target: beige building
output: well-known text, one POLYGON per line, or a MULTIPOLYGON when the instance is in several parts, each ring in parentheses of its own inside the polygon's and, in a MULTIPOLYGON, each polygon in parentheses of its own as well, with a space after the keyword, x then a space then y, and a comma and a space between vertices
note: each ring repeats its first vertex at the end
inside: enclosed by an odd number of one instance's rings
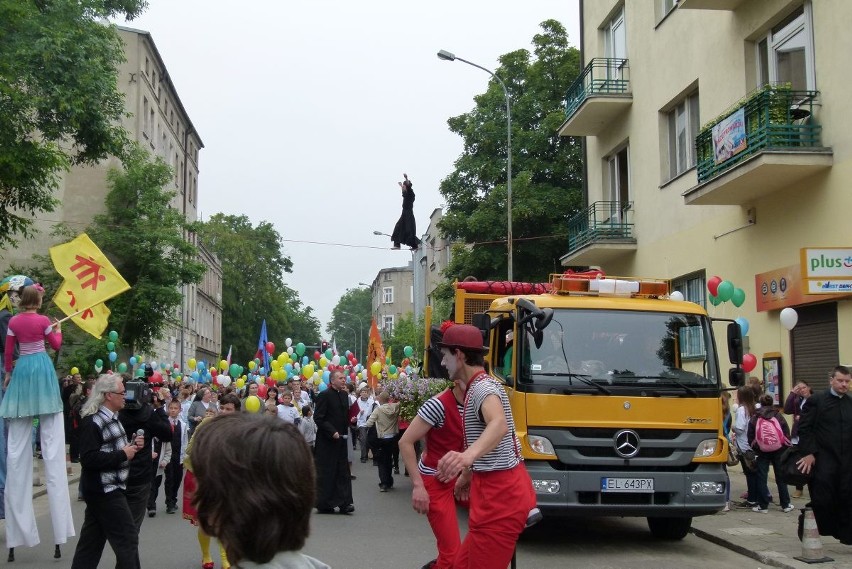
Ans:
POLYGON ((825 388, 831 366, 852 362, 852 305, 849 295, 830 290, 839 278, 852 278, 852 268, 840 266, 803 275, 799 264, 803 248, 845 248, 814 253, 852 266, 852 233, 849 229, 852 195, 849 191, 852 118, 843 100, 852 88, 852 80, 844 68, 851 44, 844 23, 852 20, 852 4, 842 0, 581 0, 581 49, 585 71, 568 91, 562 136, 585 136, 587 209, 569 221, 569 246, 561 261, 564 266, 600 266, 610 275, 640 275, 670 278, 687 299, 705 305, 712 316, 748 319, 750 330, 745 344, 758 363, 752 375, 767 377, 779 357, 781 384, 775 393, 783 401, 793 379, 807 379, 814 388, 825 388), (716 275, 746 292, 740 308, 728 301, 713 307, 707 296, 707 283, 716 275), (789 332, 780 322, 780 310, 789 307, 798 313, 798 324, 789 332))
POLYGON ((414 308, 413 267, 411 263, 404 267, 385 268, 379 271, 371 286, 372 296, 372 313, 377 325, 383 336, 387 336, 393 333, 394 326, 403 317, 412 315, 414 308))
POLYGON ((425 306, 434 304, 433 295, 437 286, 447 281, 443 273, 448 265, 451 257, 450 243, 438 228, 438 224, 442 218, 442 208, 435 208, 430 216, 428 226, 421 240, 421 247, 415 252, 414 277, 414 312, 416 318, 423 317, 425 306))
MULTIPOLYGON (((128 115, 121 121, 129 136, 152 154, 160 157, 175 170, 175 176, 170 189, 177 193, 170 205, 183 213, 187 221, 196 221, 198 217, 199 152, 203 144, 183 105, 150 33, 118 26, 118 32, 125 45, 126 62, 120 65, 118 76, 118 88, 124 95, 128 115)), ((175 323, 156 344, 150 358, 158 361, 183 363, 191 357, 207 359, 209 354, 218 355, 221 351, 221 265, 214 255, 199 247, 199 258, 209 268, 201 285, 184 287, 184 304, 171 318, 175 323)), ((112 158, 90 167, 76 167, 62 177, 56 196, 61 204, 54 212, 40 216, 34 224, 39 233, 35 239, 22 241, 18 250, 6 252, 2 261, 3 265, 28 263, 35 253, 44 253, 47 248, 64 239, 49 236, 56 223, 63 223, 75 231, 83 231, 91 222, 93 216, 104 211, 104 201, 108 191, 106 176, 110 168, 121 168, 120 160, 112 158)), ((187 239, 198 245, 196 235, 187 235, 187 239)))

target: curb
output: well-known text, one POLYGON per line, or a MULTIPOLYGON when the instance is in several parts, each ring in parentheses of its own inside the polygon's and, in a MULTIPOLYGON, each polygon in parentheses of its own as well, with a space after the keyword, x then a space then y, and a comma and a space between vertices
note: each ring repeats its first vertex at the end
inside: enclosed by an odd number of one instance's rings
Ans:
POLYGON ((723 547, 741 555, 751 558, 759 562, 773 567, 777 567, 783 569, 799 569, 799 567, 785 562, 781 559, 763 555, 748 548, 737 544, 706 531, 693 527, 688 531, 697 537, 723 547))

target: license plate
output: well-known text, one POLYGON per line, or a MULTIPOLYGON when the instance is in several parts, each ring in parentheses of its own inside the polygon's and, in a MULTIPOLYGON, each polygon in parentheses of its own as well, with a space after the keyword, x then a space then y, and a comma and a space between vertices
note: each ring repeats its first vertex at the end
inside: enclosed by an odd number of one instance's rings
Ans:
POLYGON ((654 493, 654 478, 621 478, 601 477, 601 492, 608 492, 633 493, 654 493))

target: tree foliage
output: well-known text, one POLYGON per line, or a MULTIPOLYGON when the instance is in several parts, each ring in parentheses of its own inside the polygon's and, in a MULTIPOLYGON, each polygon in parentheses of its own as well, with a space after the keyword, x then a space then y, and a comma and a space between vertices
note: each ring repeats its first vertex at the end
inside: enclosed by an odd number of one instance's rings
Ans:
MULTIPOLYGON (((560 137, 556 132, 564 120, 564 99, 567 89, 579 73, 579 51, 569 45, 566 29, 554 19, 541 23, 542 32, 533 37, 533 54, 523 48, 503 55, 496 73, 506 84, 510 95, 512 125, 512 182, 514 279, 531 281, 546 280, 548 273, 561 271, 558 259, 567 250, 567 220, 581 208, 582 158, 578 139, 560 137)), ((475 97, 476 108, 467 113, 447 120, 450 130, 464 138, 464 151, 455 163, 455 170, 441 182, 440 190, 448 204, 440 227, 449 237, 472 245, 465 248, 457 247, 445 275, 452 279, 472 275, 480 279, 505 279, 507 272, 507 186, 506 150, 507 142, 505 95, 499 83, 492 79, 486 92, 475 97)))
POLYGON ((222 264, 223 276, 223 346, 233 346, 234 361, 247 361, 255 356, 262 320, 267 320, 268 340, 276 344, 278 351, 284 350, 285 338, 290 337, 296 342, 318 345, 320 340, 320 327, 318 319, 312 315, 312 307, 304 307, 297 293, 283 282, 283 273, 292 271, 292 261, 283 254, 281 237, 270 222, 261 221, 254 227, 248 217, 217 213, 200 226, 201 243, 217 255, 222 264))
POLYGON ((15 234, 31 238, 32 214, 53 210, 57 202, 53 194, 61 172, 77 164, 92 164, 110 156, 125 157, 130 146, 129 139, 119 120, 125 115, 124 97, 117 88, 118 64, 124 61, 123 45, 114 27, 101 23, 102 19, 121 15, 132 18, 140 14, 147 5, 143 0, 0 0, 0 156, 0 244, 15 244, 15 234))
POLYGON ((404 346, 411 346, 414 350, 413 358, 418 361, 422 360, 424 345, 424 323, 422 319, 415 320, 413 313, 409 313, 394 323, 393 331, 390 337, 385 339, 384 343, 385 353, 390 349, 392 354, 392 363, 398 366, 405 357, 404 352, 404 346))
POLYGON ((354 349, 359 360, 363 360, 363 355, 366 351, 372 318, 372 297, 371 288, 360 288, 348 289, 341 297, 333 309, 331 319, 327 326, 327 332, 336 339, 339 350, 343 345, 341 341, 345 340, 346 349, 354 349))
POLYGON ((156 338, 161 337, 168 324, 180 325, 179 308, 184 299, 181 286, 201 282, 206 267, 199 261, 197 247, 185 238, 198 228, 196 224, 186 222, 183 213, 169 205, 176 192, 163 189, 174 180, 172 169, 158 157, 154 163, 145 151, 137 148, 125 159, 125 171, 113 169, 108 174, 108 182, 111 188, 105 202, 107 212, 96 216, 88 232, 131 286, 130 290, 106 303, 111 310, 110 327, 117 331, 123 344, 133 353, 149 352, 156 338))

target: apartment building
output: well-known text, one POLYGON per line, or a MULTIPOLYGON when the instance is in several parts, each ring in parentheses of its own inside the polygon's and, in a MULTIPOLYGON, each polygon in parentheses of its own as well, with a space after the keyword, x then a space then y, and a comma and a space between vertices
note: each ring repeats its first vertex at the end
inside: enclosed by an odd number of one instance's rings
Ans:
MULTIPOLYGON (((182 212, 187 221, 198 220, 199 179, 199 153, 204 145, 179 97, 165 64, 149 32, 118 26, 118 33, 124 43, 126 60, 118 69, 118 88, 124 94, 127 115, 122 122, 130 137, 153 155, 159 156, 175 170, 171 189, 176 194, 171 203, 172 207, 182 212)), ((174 315, 153 315, 173 322, 148 356, 155 361, 184 363, 191 357, 207 359, 221 353, 221 273, 221 265, 215 255, 199 246, 199 259, 208 268, 202 284, 183 287, 184 303, 174 315)), ((63 223, 73 230, 82 232, 90 224, 93 216, 104 211, 104 202, 108 191, 107 174, 110 169, 122 167, 119 159, 111 158, 93 166, 75 167, 63 175, 56 193, 60 206, 45 219, 36 219, 34 226, 39 232, 36 239, 22 240, 17 250, 4 252, 3 266, 27 264, 34 255, 63 240, 50 234, 54 224, 63 223)), ((189 233, 186 238, 198 246, 197 236, 189 233)))
POLYGON ((409 263, 406 267, 383 268, 379 271, 371 286, 372 296, 372 313, 377 325, 383 336, 388 336, 392 334, 396 323, 403 317, 412 315, 414 307, 413 263, 409 263))
POLYGON ((429 224, 421 239, 421 247, 415 252, 414 275, 414 310, 415 318, 422 318, 426 305, 434 305, 433 295, 437 286, 446 281, 443 271, 448 266, 451 256, 450 242, 443 233, 439 231, 438 224, 442 218, 443 212, 442 208, 435 208, 429 217, 429 224))
POLYGON ((852 87, 852 79, 844 68, 851 41, 843 23, 852 20, 852 3, 836 0, 581 0, 581 51, 585 69, 566 95, 566 120, 558 132, 563 136, 584 136, 587 208, 569 221, 569 247, 560 262, 567 267, 601 266, 607 274, 668 277, 687 300, 706 306, 712 316, 748 319, 747 349, 759 362, 751 375, 763 376, 779 398, 785 396, 793 380, 805 379, 816 389, 825 388, 831 366, 852 362, 852 305, 848 291, 852 276, 852 232, 848 230, 852 199, 846 171, 852 167, 852 118, 842 100, 852 87), (745 300, 739 308, 730 302, 712 305, 706 283, 716 275, 745 291, 745 300), (780 310, 790 307, 798 313, 798 324, 789 332, 780 322, 780 310))

